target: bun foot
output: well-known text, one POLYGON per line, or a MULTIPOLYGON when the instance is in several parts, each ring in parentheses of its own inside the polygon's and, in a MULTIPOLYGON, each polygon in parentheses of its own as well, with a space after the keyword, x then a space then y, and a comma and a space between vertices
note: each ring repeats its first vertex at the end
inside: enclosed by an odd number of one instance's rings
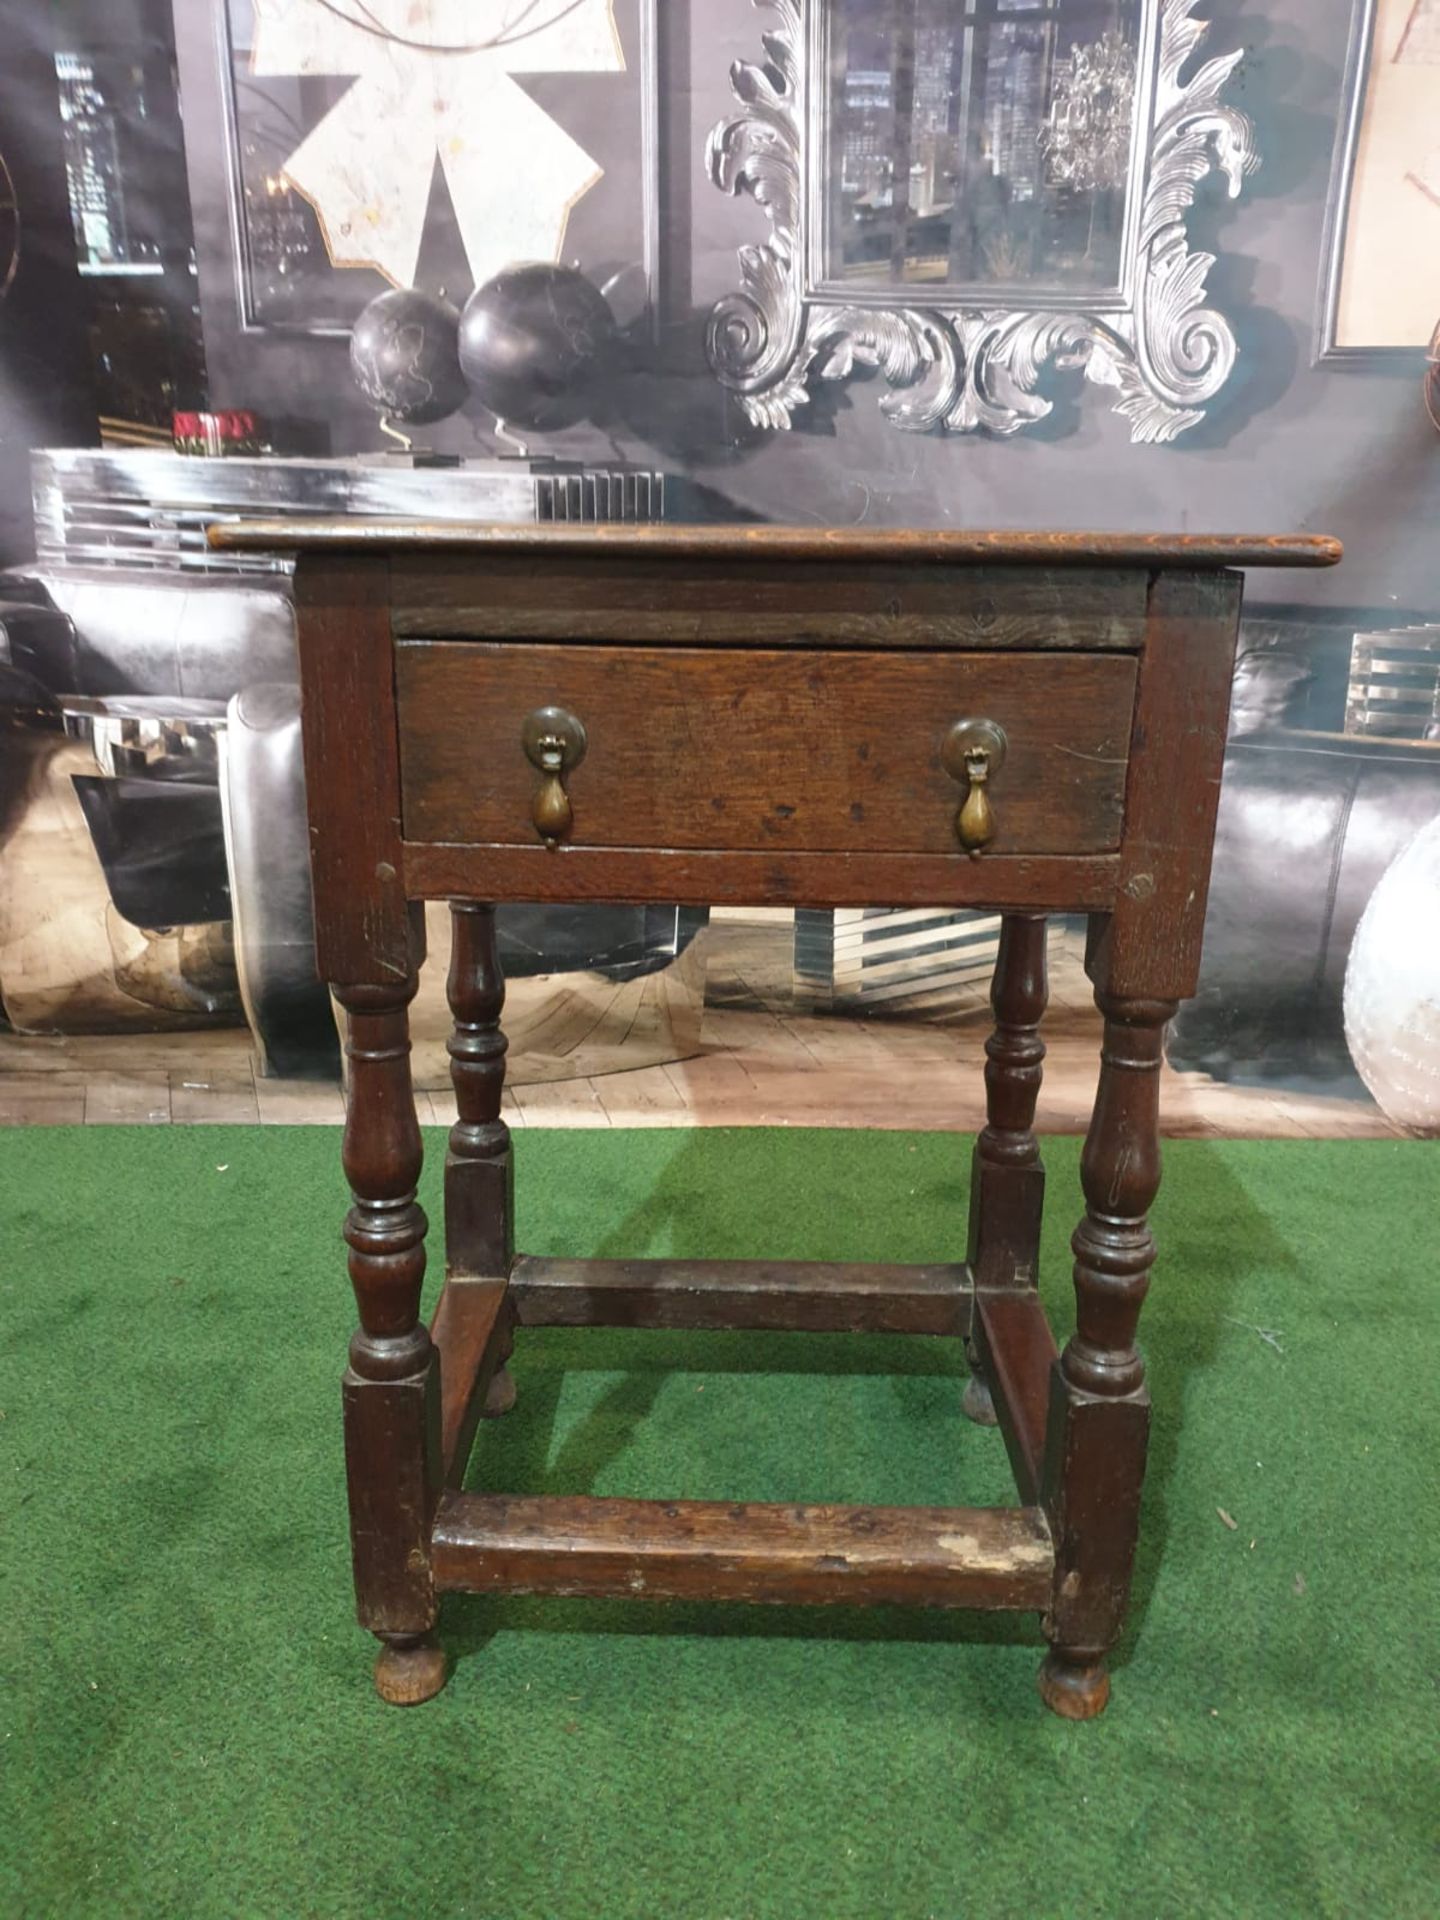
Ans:
POLYGON ((978 1374, 972 1373, 965 1388, 962 1400, 962 1413, 976 1425, 993 1428, 999 1424, 989 1384, 978 1374))
POLYGON ((508 1366, 501 1366, 494 1375, 487 1390, 481 1416, 488 1419, 502 1417, 513 1409, 517 1400, 517 1388, 508 1366))
POLYGON ((1046 1705, 1058 1716, 1073 1721, 1086 1721, 1097 1717, 1105 1710, 1110 1694, 1110 1679, 1103 1656, 1097 1659, 1082 1656, 1073 1659, 1053 1648, 1045 1659, 1038 1675, 1038 1689, 1046 1705))
POLYGON ((386 1703, 397 1706, 417 1705, 431 1699, 442 1690, 446 1677, 446 1663, 443 1651, 430 1637, 415 1640, 389 1643, 382 1646, 375 1664, 374 1677, 377 1693, 386 1703))

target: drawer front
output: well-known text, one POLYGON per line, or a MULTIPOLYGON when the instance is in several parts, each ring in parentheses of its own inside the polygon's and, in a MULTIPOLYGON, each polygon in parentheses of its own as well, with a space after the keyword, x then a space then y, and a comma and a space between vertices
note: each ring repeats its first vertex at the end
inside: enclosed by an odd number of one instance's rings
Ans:
POLYGON ((543 568, 535 554, 465 557, 430 553, 392 556, 393 628, 398 637, 576 641, 653 644, 881 649, 975 647, 993 650, 1138 651, 1143 644, 1150 584, 1146 569, 905 565, 874 561, 851 567, 828 561, 767 561, 762 571, 695 556, 683 564, 637 553, 618 569, 612 556, 545 555, 543 568))
POLYGON ((941 760, 948 732, 961 719, 994 721, 1007 737, 1005 763, 989 784, 996 855, 1101 853, 1118 847, 1136 670, 1134 659, 1117 655, 902 653, 576 646, 403 641, 396 645, 404 834, 408 841, 536 847, 535 806, 544 782, 521 744, 525 721, 537 709, 561 707, 580 721, 587 737, 584 758, 564 775, 573 818, 564 839, 573 847, 863 852, 959 853, 956 817, 966 793, 941 760))

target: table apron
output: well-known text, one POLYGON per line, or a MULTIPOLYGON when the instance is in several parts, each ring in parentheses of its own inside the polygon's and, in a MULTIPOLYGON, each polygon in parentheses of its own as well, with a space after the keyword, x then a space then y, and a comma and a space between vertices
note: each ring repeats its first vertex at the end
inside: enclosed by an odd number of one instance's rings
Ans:
POLYGON ((808 906, 813 907, 923 906, 1033 912, 1106 912, 1113 906, 1120 863, 1118 854, 995 856, 905 854, 789 853, 649 848, 536 847, 408 842, 403 845, 403 882, 408 898, 575 903, 808 906))

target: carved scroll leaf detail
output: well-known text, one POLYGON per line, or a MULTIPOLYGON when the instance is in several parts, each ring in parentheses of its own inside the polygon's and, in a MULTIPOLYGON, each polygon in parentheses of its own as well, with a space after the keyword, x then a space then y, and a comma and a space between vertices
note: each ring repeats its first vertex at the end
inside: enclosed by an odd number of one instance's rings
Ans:
POLYGON ((1038 390, 1048 369, 1073 369, 1118 395, 1114 410, 1129 420, 1132 442, 1169 442, 1198 422, 1234 369, 1237 349, 1232 328, 1204 299, 1214 255, 1189 250, 1185 221, 1201 181, 1218 170, 1234 198, 1259 163, 1252 123, 1219 97, 1242 55, 1240 50, 1205 61, 1184 84, 1180 73, 1211 29, 1192 17, 1199 0, 1158 0, 1160 38, 1146 180, 1136 234, 1131 308, 1103 313, 910 307, 875 309, 836 305, 805 293, 801 212, 804 197, 801 52, 805 36, 804 6, 824 0, 752 0, 779 23, 762 37, 765 63, 735 62, 730 81, 743 111, 719 123, 708 138, 707 163, 711 182, 730 195, 748 195, 766 210, 772 226, 767 240, 740 249, 741 288, 719 300, 710 318, 706 344, 713 369, 756 427, 786 430, 809 398, 812 381, 848 378, 857 364, 877 367, 893 390, 879 401, 885 417, 902 430, 1014 435, 1050 414, 1053 403, 1038 390))

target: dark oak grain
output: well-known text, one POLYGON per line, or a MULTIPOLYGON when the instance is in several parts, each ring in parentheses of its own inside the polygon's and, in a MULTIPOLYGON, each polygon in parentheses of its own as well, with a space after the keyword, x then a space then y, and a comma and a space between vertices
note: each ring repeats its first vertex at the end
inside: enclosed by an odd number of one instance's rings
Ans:
POLYGON ((322 977, 334 983, 399 983, 417 971, 424 956, 423 921, 409 909, 401 878, 398 743, 394 715, 394 662, 388 609, 389 571, 383 553, 363 556, 319 555, 302 560, 296 575, 297 638, 304 705, 303 737, 318 964, 322 977))
POLYGON ((1113 916, 1102 937, 1100 971, 1115 993, 1181 999, 1194 993, 1198 977, 1243 584, 1237 576, 1179 573, 1159 577, 1152 587, 1146 648, 1141 660, 1125 796, 1126 839, 1113 916))
POLYGON ((998 829, 986 855, 1107 852, 1118 845, 1135 669, 1128 657, 791 652, 404 642, 395 649, 406 839, 536 845, 532 811, 538 778, 521 745, 522 724, 533 710, 557 706, 579 717, 588 735, 588 751, 565 783, 575 813, 568 848, 657 846, 673 850, 961 854, 954 823, 965 794, 940 761, 946 734, 963 717, 986 717, 1005 729, 1009 753, 989 787, 998 829))
POLYGON ((826 1332, 859 1331, 964 1336, 970 1323, 970 1283, 965 1266, 906 1266, 762 1261, 564 1260, 521 1257, 512 1272, 512 1294, 521 1326, 556 1325, 826 1332))
POLYGON ((993 1382, 992 1399, 1022 1501, 1038 1501, 1041 1493, 1052 1372, 1057 1356, 1056 1344, 1039 1293, 1033 1286, 977 1292, 971 1336, 985 1378, 993 1382))
POLYGON ((1045 1624, 1052 1651, 1041 1673, 1041 1691, 1056 1711, 1077 1719, 1102 1710, 1109 1693, 1104 1659, 1123 1625, 1136 1549, 1150 1414, 1143 1361, 1134 1341, 1156 1251, 1147 1216, 1160 1184, 1159 1082, 1164 1026, 1176 1009, 1176 1001, 1126 999, 1097 988, 1096 999, 1105 1018, 1099 1086, 1080 1166, 1087 1210, 1073 1237, 1076 1327, 1053 1371, 1041 1500, 1054 1526, 1057 1551, 1055 1592, 1045 1624))
POLYGON ((398 637, 615 642, 667 641, 681 644, 808 647, 1138 650, 1144 637, 1148 576, 1114 569, 1058 570, 956 566, 917 567, 873 562, 841 568, 827 561, 779 561, 747 570, 720 559, 692 558, 682 567, 652 555, 635 555, 621 571, 605 552, 591 556, 549 555, 542 572, 531 553, 456 557, 401 553, 391 557, 394 629, 398 637))
POLYGON ((1344 554, 1339 540, 1307 534, 1272 535, 1014 531, 912 530, 725 525, 568 526, 430 522, 354 517, 330 520, 318 518, 265 519, 211 524, 206 537, 217 550, 363 551, 458 550, 553 554, 611 554, 619 566, 638 556, 663 555, 680 560, 709 557, 742 564, 814 559, 836 564, 875 561, 916 565, 976 563, 1047 566, 1198 567, 1311 567, 1336 565, 1344 554))
POLYGON ((441 1388, 441 1456, 445 1485, 459 1485, 494 1380, 503 1368, 511 1349, 513 1316, 505 1279, 450 1278, 443 1289, 431 1323, 430 1336, 438 1356, 441 1388))
POLYGON ((448 1274, 505 1277, 513 1260, 514 1177, 510 1129, 501 1116, 507 1046, 500 1024, 504 1002, 504 981, 499 962, 493 904, 459 901, 451 903, 452 946, 446 991, 455 1026, 447 1046, 458 1112, 448 1140, 445 1203, 448 1274))
POLYGON ((1004 917, 990 995, 996 1024, 986 1043, 987 1122, 976 1142, 972 1162, 968 1259, 978 1287, 1035 1285, 1044 1194, 1044 1176, 1034 1124, 1046 1049, 1039 1033, 1048 995, 1046 951, 1047 921, 1044 915, 1009 914, 1004 917))
POLYGON ((359 1621, 384 1638, 396 1636, 408 1646, 429 1631, 436 1617, 427 1538, 440 1482, 439 1391, 434 1350, 419 1317, 427 1223, 416 1197, 423 1149, 411 1094, 407 1008, 416 988, 413 977, 397 986, 343 986, 336 989, 346 1012, 349 1083, 342 1160, 354 1200, 344 1223, 349 1272, 362 1324, 351 1341, 343 1394, 354 1573, 359 1621))
POLYGON ((406 888, 414 897, 444 899, 465 893, 522 901, 833 906, 914 905, 1081 911, 1108 909, 1114 901, 1118 860, 1115 855, 985 856, 761 852, 648 848, 533 847, 406 844, 403 857, 406 888))
POLYGON ((1104 1709, 1135 1556, 1150 1409, 1136 1329, 1155 1254, 1147 1217, 1159 1183, 1158 1078, 1164 1024, 1197 975, 1243 566, 1333 564, 1338 544, 1316 539, 725 529, 478 529, 345 523, 216 529, 215 544, 300 546, 297 592, 320 953, 349 1021, 351 1077, 343 1157, 355 1199, 345 1228, 360 1319, 345 1383, 347 1464, 359 1615, 383 1641, 375 1683, 396 1704, 428 1698, 445 1678, 432 1631, 439 1589, 774 1601, 851 1601, 1044 1609, 1043 1699, 1063 1717, 1086 1720, 1104 1709), (982 906, 1005 914, 987 1050, 987 1122, 975 1149, 968 1261, 935 1267, 514 1258, 509 1134, 502 1120, 502 996, 493 901, 982 906), (998 1422, 1025 1507, 1007 1511, 852 1508, 467 1495, 456 1491, 478 1420, 514 1398, 505 1364, 516 1325, 904 1332, 967 1338, 974 1369, 966 1406, 998 1422), (1090 913, 1087 959, 1105 1021, 1099 1087, 1081 1165, 1086 1211, 1073 1239, 1076 1328, 1059 1355, 1036 1289, 1043 1176, 1035 1127, 1044 1053, 1046 912, 1090 913), (429 1336, 417 1320, 425 1255, 406 1013, 421 948, 415 899, 455 902, 451 1052, 458 1110, 446 1160, 447 1281, 429 1336), (957 718, 1000 721, 1011 751, 989 787, 999 832, 981 857, 965 857, 953 834, 962 793, 941 767, 940 743, 957 718), (534 706, 573 708, 589 730, 589 754, 558 783, 521 752, 520 725, 534 706), (549 851, 533 833, 537 781, 545 778, 544 820, 573 840, 549 851))
POLYGON ((437 1513, 433 1545, 437 1581, 443 1590, 528 1592, 578 1596, 800 1603, 901 1604, 944 1607, 1021 1608, 1043 1605, 1051 1584, 1054 1555, 1044 1517, 1037 1509, 884 1508, 643 1501, 581 1497, 517 1498, 449 1493, 437 1513))

